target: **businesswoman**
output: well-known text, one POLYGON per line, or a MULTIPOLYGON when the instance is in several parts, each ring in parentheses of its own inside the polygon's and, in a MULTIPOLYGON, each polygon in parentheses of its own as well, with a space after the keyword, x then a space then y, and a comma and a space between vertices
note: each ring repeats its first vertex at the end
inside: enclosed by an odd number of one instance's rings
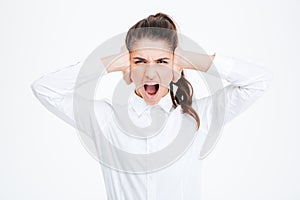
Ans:
POLYGON ((106 188, 108 200, 200 200, 202 195, 201 184, 201 168, 203 159, 213 148, 219 138, 219 134, 209 131, 216 119, 221 120, 222 127, 241 113, 266 92, 269 87, 272 76, 270 71, 262 66, 225 55, 219 52, 209 55, 186 51, 179 46, 176 26, 171 17, 163 13, 157 13, 139 21, 128 30, 125 40, 125 48, 118 54, 98 59, 105 67, 106 73, 117 72, 122 72, 124 79, 128 85, 134 84, 134 88, 128 100, 128 119, 136 126, 134 130, 152 130, 147 128, 156 120, 151 117, 152 109, 157 108, 166 116, 166 122, 150 137, 134 137, 124 130, 113 117, 117 114, 111 102, 106 99, 93 101, 82 98, 81 102, 92 102, 95 119, 91 118, 89 113, 76 119, 73 104, 75 83, 83 63, 79 62, 44 75, 32 83, 31 87, 35 95, 46 108, 60 118, 77 129, 84 131, 94 142, 100 156, 107 154, 106 161, 110 160, 109 164, 102 162, 101 168, 106 188), (229 85, 215 92, 210 96, 198 99, 193 96, 193 87, 185 75, 186 69, 200 71, 227 81, 229 85), (103 142, 104 138, 115 148, 132 155, 143 155, 145 159, 132 161, 130 156, 126 157, 118 157, 105 147, 103 142), (188 122, 191 131, 182 130, 181 126, 182 122, 188 122), (181 154, 168 165, 165 161, 173 156, 181 154), (124 170, 117 169, 113 163, 118 163, 124 170), (141 166, 150 168, 154 170, 143 171, 141 166), (170 148, 169 143, 177 143, 170 148), (188 144, 187 148, 180 148, 188 144))

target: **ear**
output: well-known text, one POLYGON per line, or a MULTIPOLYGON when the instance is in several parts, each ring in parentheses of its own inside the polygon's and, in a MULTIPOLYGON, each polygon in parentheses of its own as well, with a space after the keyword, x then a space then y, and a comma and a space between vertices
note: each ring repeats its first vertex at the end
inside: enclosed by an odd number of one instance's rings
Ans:
POLYGON ((133 82, 131 78, 131 74, 130 67, 128 67, 125 71, 121 71, 123 72, 123 78, 125 81, 127 85, 128 83, 128 85, 132 83, 133 82))

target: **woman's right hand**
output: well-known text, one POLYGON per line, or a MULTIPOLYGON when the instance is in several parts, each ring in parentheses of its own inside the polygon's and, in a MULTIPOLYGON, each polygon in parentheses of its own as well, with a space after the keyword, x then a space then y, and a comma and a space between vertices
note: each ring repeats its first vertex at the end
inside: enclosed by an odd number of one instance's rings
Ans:
POLYGON ((123 74, 123 78, 127 84, 133 83, 130 77, 130 56, 128 51, 125 46, 122 46, 120 53, 109 56, 102 58, 101 59, 101 60, 105 67, 107 72, 109 73, 112 72, 121 71, 123 74))

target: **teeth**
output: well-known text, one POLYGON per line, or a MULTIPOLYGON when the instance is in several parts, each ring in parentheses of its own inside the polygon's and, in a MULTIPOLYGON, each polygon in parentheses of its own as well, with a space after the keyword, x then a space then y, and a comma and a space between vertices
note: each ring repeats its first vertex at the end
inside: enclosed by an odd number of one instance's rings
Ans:
POLYGON ((144 84, 151 85, 155 85, 159 83, 154 82, 152 83, 146 83, 144 84))

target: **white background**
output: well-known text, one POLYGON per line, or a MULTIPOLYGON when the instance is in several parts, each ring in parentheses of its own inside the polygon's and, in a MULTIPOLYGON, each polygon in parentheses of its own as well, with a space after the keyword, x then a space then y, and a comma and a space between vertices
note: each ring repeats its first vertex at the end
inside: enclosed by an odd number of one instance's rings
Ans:
POLYGON ((300 142, 297 114, 299 110, 299 64, 299 1, 294 0, 244 1, 237 0, 217 1, 120 1, 74 1, 1 0, 0 5, 0 53, 1 57, 0 78, 1 99, 0 110, 1 125, 0 146, 0 199, 46 200, 55 199, 60 200, 105 199, 106 194, 99 164, 89 155, 82 145, 75 129, 70 126, 46 110, 33 95, 30 85, 33 81, 44 74, 83 59, 102 42, 117 34, 125 32, 135 23, 141 19, 161 11, 171 15, 178 25, 181 33, 187 35, 208 51, 221 51, 227 55, 241 57, 264 65, 273 71, 274 77, 271 87, 268 92, 251 107, 225 127, 221 138, 213 152, 205 159, 203 173, 204 200, 300 200, 300 142))

